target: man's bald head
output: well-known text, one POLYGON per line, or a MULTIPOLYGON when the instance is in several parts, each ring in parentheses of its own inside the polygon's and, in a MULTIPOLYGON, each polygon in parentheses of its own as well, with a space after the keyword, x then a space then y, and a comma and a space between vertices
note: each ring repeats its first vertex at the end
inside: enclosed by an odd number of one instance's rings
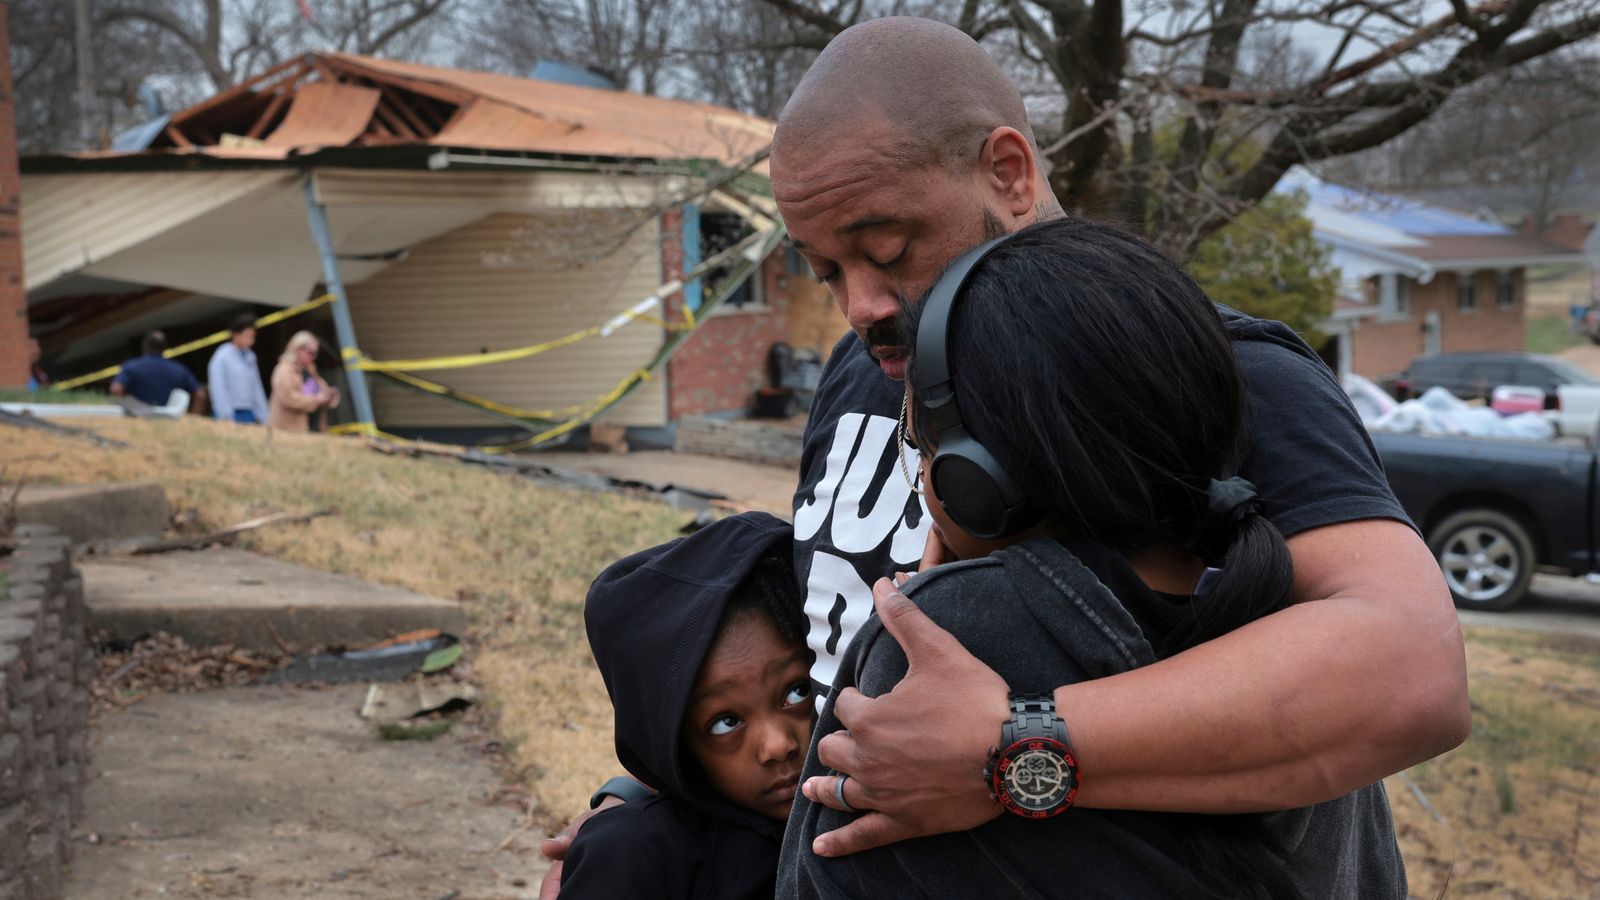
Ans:
POLYGON ((819 142, 847 141, 850 132, 887 126, 893 136, 886 161, 910 169, 938 163, 957 171, 976 164, 986 138, 997 127, 1010 126, 1036 145, 1019 91, 975 40, 954 27, 928 19, 893 17, 865 21, 842 32, 828 44, 808 71, 780 115, 773 145, 774 164, 781 164, 786 155, 803 156, 819 142))

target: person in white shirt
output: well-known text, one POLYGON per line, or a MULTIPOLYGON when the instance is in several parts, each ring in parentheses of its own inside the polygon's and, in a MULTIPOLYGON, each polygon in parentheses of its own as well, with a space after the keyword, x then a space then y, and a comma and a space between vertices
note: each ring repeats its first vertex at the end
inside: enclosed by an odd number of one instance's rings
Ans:
POLYGON ((208 387, 212 400, 213 415, 216 419, 244 424, 261 424, 267 420, 268 404, 256 357, 252 349, 256 336, 253 316, 242 312, 230 325, 231 338, 214 353, 208 365, 208 387))

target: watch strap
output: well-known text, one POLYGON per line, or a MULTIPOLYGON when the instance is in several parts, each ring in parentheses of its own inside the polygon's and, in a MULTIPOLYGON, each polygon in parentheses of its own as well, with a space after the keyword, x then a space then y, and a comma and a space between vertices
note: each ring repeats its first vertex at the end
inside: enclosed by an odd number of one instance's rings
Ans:
POLYGON ((1002 749, 1022 740, 1033 738, 1049 738, 1071 746, 1065 724, 1056 711, 1053 694, 1011 693, 1009 700, 1012 716, 1002 727, 1002 749))
POLYGON ((589 809, 596 809, 603 801, 606 796, 614 796, 625 803, 654 796, 653 791, 640 782, 628 776, 614 776, 606 781, 590 798, 589 809))

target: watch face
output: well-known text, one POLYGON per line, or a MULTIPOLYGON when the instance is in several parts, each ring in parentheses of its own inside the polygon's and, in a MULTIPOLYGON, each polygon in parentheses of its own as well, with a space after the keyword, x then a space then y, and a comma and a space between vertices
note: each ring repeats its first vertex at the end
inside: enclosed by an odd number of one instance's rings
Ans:
POLYGON ((997 768, 1004 787, 1004 799, 1027 813, 1051 813, 1060 811, 1076 792, 1076 782, 1070 750, 1055 740, 1029 740, 1020 743, 1007 752, 997 768))

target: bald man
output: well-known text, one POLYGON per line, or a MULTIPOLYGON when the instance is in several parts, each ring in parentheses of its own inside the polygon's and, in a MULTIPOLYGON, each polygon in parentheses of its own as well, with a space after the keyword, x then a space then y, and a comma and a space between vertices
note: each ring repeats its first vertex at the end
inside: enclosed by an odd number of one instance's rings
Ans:
MULTIPOLYGON (((927 20, 892 18, 862 23, 836 37, 816 60, 780 117, 770 162, 775 196, 795 247, 830 290, 854 332, 837 345, 818 388, 805 438, 795 513, 798 571, 805 584, 816 683, 829 684, 850 638, 874 607, 907 653, 911 671, 891 694, 869 699, 849 689, 832 701, 847 731, 829 735, 813 749, 823 764, 849 777, 819 776, 802 787, 815 803, 867 811, 844 828, 817 837, 811 849, 820 856, 843 855, 906 839, 976 827, 1003 813, 980 775, 1010 716, 1007 685, 893 589, 886 575, 945 556, 927 543, 929 516, 894 469, 916 456, 895 438, 909 336, 897 332, 897 317, 962 250, 1063 212, 1039 168, 1036 145, 1018 91, 977 44, 956 29, 927 20)), ((1462 638, 1442 575, 1387 486, 1372 446, 1333 378, 1304 344, 1255 319, 1224 312, 1253 404, 1253 448, 1241 474, 1259 487, 1266 513, 1287 538, 1295 568, 1294 605, 1204 645, 1128 674, 1056 688, 1054 703, 1070 734, 1081 777, 1077 806, 1216 814, 1302 807, 1339 797, 1460 744, 1470 728, 1462 638)))

